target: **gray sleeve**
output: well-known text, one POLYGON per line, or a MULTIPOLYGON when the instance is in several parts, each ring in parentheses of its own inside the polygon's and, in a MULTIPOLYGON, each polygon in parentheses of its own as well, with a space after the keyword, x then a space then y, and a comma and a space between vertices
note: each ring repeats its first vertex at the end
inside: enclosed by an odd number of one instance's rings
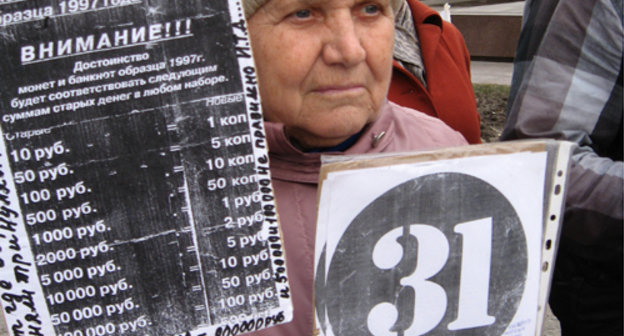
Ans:
POLYGON ((508 140, 526 138, 550 138, 572 141, 578 145, 574 152, 566 206, 564 233, 583 244, 592 244, 622 237, 624 167, 622 159, 622 63, 624 36, 622 25, 622 0, 597 0, 575 1, 537 0, 527 2, 526 15, 519 43, 514 75, 508 106, 508 118, 501 140, 508 140), (536 14, 536 9, 545 9, 536 14))

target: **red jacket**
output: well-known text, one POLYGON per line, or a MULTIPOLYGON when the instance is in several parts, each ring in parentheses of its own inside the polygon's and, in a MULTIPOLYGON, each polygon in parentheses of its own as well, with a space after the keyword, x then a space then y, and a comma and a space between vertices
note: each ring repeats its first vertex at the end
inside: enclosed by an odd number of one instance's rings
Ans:
POLYGON ((481 143, 480 132, 480 117, 477 111, 474 93, 470 75, 470 57, 462 35, 455 26, 442 20, 437 12, 416 0, 408 0, 411 9, 419 40, 426 74, 427 88, 414 76, 395 61, 393 76, 388 96, 390 100, 400 105, 412 108, 438 118, 454 129, 460 132, 471 144, 481 143))

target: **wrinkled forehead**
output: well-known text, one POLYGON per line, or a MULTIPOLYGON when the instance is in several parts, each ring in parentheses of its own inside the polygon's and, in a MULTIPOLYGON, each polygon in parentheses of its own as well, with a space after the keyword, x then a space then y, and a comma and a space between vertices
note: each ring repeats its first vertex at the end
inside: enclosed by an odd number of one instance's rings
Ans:
MULTIPOLYGON (((268 7, 275 6, 281 7, 282 6, 320 6, 333 3, 336 0, 242 0, 244 10, 246 18, 250 17, 261 7, 267 5, 268 7)), ((378 3, 382 5, 390 5, 396 13, 406 0, 377 0, 378 3)), ((355 4, 366 2, 368 0, 349 0, 355 4)))

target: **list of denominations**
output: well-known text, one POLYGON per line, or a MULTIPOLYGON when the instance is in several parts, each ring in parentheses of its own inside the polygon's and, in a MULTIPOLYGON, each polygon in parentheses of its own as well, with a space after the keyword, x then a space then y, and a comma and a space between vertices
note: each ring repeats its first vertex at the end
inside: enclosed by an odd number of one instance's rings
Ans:
POLYGON ((240 1, 94 0, 0 1, 0 46, 6 53, 0 69, 0 296, 10 333, 17 335, 100 336, 105 335, 234 335, 288 322, 293 314, 271 183, 255 71, 240 1))

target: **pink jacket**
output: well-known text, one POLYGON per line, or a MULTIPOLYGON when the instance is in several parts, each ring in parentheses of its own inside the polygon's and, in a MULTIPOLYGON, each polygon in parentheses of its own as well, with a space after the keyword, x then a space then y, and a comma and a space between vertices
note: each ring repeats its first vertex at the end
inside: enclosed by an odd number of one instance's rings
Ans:
MULTIPOLYGON (((291 146, 283 131, 283 125, 269 122, 265 123, 269 148, 271 173, 285 248, 288 274, 294 309, 294 317, 293 322, 253 333, 254 336, 308 336, 313 334, 313 279, 314 249, 316 222, 317 187, 321 153, 304 153, 291 146)), ((358 141, 343 153, 347 154, 379 153, 430 149, 468 144, 462 136, 438 119, 392 103, 386 103, 378 119, 366 128, 358 141), (373 138, 385 132, 376 145, 373 138)), ((334 152, 334 155, 344 154, 334 152)))

